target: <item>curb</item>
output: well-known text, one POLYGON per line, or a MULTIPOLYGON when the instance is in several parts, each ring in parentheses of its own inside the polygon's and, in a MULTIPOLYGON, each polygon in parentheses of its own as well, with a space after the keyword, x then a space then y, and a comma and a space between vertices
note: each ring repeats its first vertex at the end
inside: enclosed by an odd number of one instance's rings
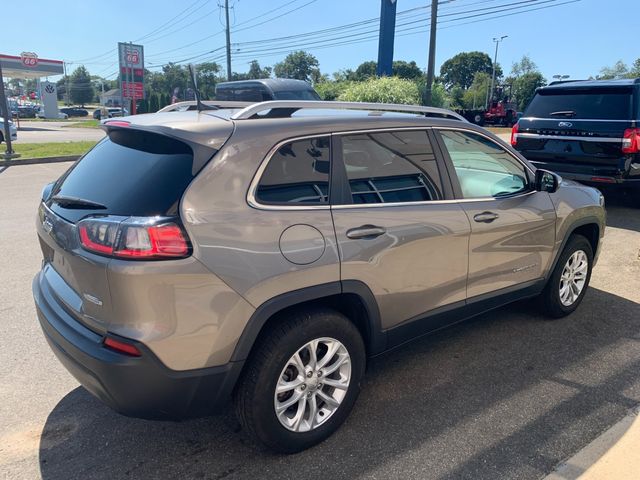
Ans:
POLYGON ((41 158, 26 159, 10 160, 0 160, 0 167, 5 167, 22 165, 45 164, 51 163, 70 162, 76 161, 81 155, 72 155, 70 156, 49 157, 41 158))

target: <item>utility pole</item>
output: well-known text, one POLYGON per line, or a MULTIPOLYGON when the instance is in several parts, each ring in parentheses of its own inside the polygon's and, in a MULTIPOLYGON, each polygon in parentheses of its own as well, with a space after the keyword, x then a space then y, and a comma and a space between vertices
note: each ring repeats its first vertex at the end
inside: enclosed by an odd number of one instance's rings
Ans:
POLYGON ((65 82, 66 88, 65 86, 66 105, 68 106, 70 105, 69 78, 67 74, 66 66, 66 62, 63 62, 64 74, 65 78, 65 82))
POLYGON ((429 52, 425 97, 425 103, 428 107, 432 105, 432 88, 434 76, 435 63, 436 43, 437 16, 438 6, 438 0, 431 0, 431 20, 430 29, 429 52))
POLYGON ((229 9, 229 0, 225 0, 225 7, 226 29, 226 53, 227 75, 227 80, 230 81, 232 80, 231 61, 231 55, 230 32, 229 9))
POLYGON ((492 78, 490 90, 489 95, 488 93, 485 109, 488 109, 493 97, 495 82, 495 76, 497 59, 498 49, 499 43, 509 36, 504 34, 504 36, 493 38, 493 42, 496 44, 493 64, 492 73, 492 78))
POLYGON ((9 124, 12 117, 7 102, 4 86, 2 67, 0 63, 0 113, 3 117, 4 133, 3 133, 6 149, 4 156, 5 160, 8 160, 17 156, 12 149, 11 136, 9 124))

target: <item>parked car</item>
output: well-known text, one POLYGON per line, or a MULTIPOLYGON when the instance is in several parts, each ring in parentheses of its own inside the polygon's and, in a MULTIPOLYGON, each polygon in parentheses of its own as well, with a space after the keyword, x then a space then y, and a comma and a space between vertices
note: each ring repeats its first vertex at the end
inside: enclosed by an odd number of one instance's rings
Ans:
POLYGON ((35 118, 36 116, 36 110, 34 107, 28 106, 19 106, 17 112, 20 118, 35 118))
POLYGON ((215 89, 215 94, 216 100, 231 101, 258 102, 272 100, 320 100, 320 97, 310 84, 302 80, 275 78, 264 79, 237 81, 218 83, 215 89))
POLYGON ((511 144, 518 150, 536 167, 549 169, 560 174, 564 178, 572 179, 589 184, 627 187, 640 194, 640 129, 638 125, 640 118, 640 79, 622 80, 578 81, 557 83, 539 89, 522 117, 513 129, 511 144))
MULTIPOLYGON (((130 114, 126 108, 114 107, 108 107, 106 109, 108 113, 108 118, 127 116, 130 114)), ((93 113, 93 118, 100 120, 102 116, 101 109, 96 109, 93 113)))
MULTIPOLYGON (((36 117, 39 118, 49 118, 45 116, 44 108, 40 106, 40 109, 36 111, 36 117)), ((68 114, 61 111, 59 111, 57 117, 59 119, 68 119, 68 114)))
MULTIPOLYGON (((17 129, 14 123, 11 120, 7 123, 9 124, 9 128, 11 139, 12 141, 17 140, 17 129)), ((0 143, 4 142, 5 138, 5 129, 4 118, 0 116, 0 143)))
POLYGON ((88 112, 86 109, 77 107, 64 107, 66 108, 61 108, 60 111, 66 114, 70 117, 81 117, 88 116, 88 112))
POLYGON ((535 297, 551 318, 570 315, 583 300, 601 245, 606 219, 600 192, 537 168, 497 137, 448 110, 417 106, 332 102, 275 101, 259 103, 240 109, 159 113, 104 121, 107 137, 42 192, 37 229, 45 261, 32 286, 40 324, 55 355, 88 391, 116 410, 130 416, 180 418, 218 409, 233 397, 242 428, 252 438, 279 452, 294 452, 310 447, 331 435, 347 417, 358 396, 367 359, 429 332, 516 300, 535 297))

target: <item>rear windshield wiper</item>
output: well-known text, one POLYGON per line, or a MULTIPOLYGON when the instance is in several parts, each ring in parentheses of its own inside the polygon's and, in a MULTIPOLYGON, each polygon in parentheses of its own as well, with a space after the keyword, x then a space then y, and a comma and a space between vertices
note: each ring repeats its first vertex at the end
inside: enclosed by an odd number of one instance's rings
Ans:
POLYGON ((61 206, 67 208, 81 208, 92 209, 107 209, 107 206, 99 203, 84 199, 76 197, 72 197, 60 195, 56 195, 51 198, 51 200, 57 203, 61 206))
POLYGON ((548 115, 553 116, 559 116, 574 117, 576 114, 576 112, 572 110, 568 110, 564 111, 560 111, 552 112, 548 115))

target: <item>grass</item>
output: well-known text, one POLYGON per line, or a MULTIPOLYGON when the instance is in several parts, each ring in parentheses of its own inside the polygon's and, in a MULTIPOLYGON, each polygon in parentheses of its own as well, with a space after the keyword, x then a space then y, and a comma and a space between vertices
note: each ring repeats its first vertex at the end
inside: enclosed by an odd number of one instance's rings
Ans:
POLYGON ((69 127, 70 128, 98 128, 100 124, 100 121, 95 119, 91 119, 93 120, 87 120, 74 122, 64 126, 65 128, 69 127))
POLYGON ((79 155, 83 154, 98 142, 93 141, 81 141, 77 142, 61 142, 39 143, 13 143, 12 145, 15 152, 21 154, 20 159, 55 157, 71 155, 79 155))

